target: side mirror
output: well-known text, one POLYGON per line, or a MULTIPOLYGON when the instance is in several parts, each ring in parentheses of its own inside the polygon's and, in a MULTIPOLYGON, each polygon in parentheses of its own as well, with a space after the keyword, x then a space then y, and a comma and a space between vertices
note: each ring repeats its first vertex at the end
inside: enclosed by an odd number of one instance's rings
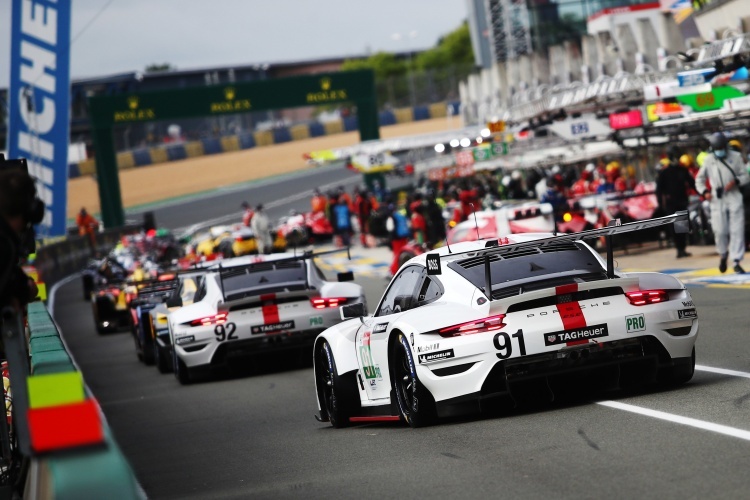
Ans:
POLYGON ((180 295, 176 295, 166 300, 166 305, 168 308, 175 307, 182 307, 183 303, 182 299, 180 295))
POLYGON ((339 282, 343 282, 352 281, 354 280, 354 276, 352 271, 348 271, 346 272, 342 272, 337 274, 338 283, 339 282))
POLYGON ((357 303, 348 305, 344 305, 339 308, 340 312, 340 316, 342 320, 362 317, 366 315, 365 303, 357 303))

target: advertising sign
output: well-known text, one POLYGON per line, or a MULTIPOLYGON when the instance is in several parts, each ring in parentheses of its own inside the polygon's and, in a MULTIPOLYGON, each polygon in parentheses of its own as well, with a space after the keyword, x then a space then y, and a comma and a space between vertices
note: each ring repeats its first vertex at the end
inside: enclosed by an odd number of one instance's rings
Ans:
POLYGON ((684 87, 700 85, 710 82, 713 77, 716 73, 716 68, 701 68, 693 70, 678 73, 677 76, 680 87, 684 87))
POLYGON ((592 117, 590 118, 575 118, 553 123, 547 127, 549 130, 560 137, 567 140, 574 140, 595 137, 609 134, 611 130, 609 126, 592 117))
POLYGON ((609 114, 609 121, 611 129, 618 130, 639 127, 643 125, 643 118, 641 110, 632 110, 626 112, 609 114))
POLYGON ((69 107, 70 81, 69 70, 70 16, 71 2, 58 2, 54 0, 13 0, 12 5, 9 104, 8 158, 27 158, 30 174, 36 179, 38 195, 45 202, 46 208, 44 218, 38 229, 40 235, 49 236, 65 235, 66 229, 69 123, 69 107))
POLYGON ((721 109, 724 102, 728 99, 744 97, 745 93, 731 86, 714 87, 710 92, 695 94, 677 96, 677 100, 682 104, 690 106, 694 111, 699 112, 721 109))

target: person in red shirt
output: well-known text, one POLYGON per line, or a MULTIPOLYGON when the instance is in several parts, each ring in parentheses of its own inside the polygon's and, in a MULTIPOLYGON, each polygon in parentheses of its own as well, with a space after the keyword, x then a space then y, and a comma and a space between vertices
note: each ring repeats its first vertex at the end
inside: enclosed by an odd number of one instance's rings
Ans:
POLYGON ((357 192, 354 202, 354 212, 358 218, 360 230, 360 241, 363 247, 367 247, 367 236, 369 233, 369 220, 372 212, 378 208, 378 202, 367 190, 357 191, 357 192))
POLYGON ((411 219, 411 226, 414 240, 420 245, 426 242, 427 228, 427 224, 424 215, 424 207, 420 199, 411 203, 410 210, 412 212, 411 219))
POLYGON ((243 225, 249 228, 253 217, 255 213, 250 206, 248 202, 244 202, 240 205, 243 209, 243 225))
POLYGON ((88 211, 82 207, 76 219, 76 224, 78 228, 80 236, 87 236, 92 249, 96 248, 96 232, 98 231, 99 221, 87 212, 88 211))

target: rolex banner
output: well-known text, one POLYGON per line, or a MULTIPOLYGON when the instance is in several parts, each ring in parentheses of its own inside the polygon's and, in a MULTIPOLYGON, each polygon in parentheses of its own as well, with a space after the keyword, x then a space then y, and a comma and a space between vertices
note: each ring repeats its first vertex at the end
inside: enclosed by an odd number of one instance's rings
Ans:
POLYGON ((69 62, 71 7, 71 0, 12 0, 11 52, 10 63, 8 153, 9 158, 27 158, 29 167, 29 173, 36 179, 38 195, 46 204, 45 216, 38 228, 39 235, 50 236, 64 235, 66 231, 66 222, 69 126, 69 101, 70 89, 69 62))

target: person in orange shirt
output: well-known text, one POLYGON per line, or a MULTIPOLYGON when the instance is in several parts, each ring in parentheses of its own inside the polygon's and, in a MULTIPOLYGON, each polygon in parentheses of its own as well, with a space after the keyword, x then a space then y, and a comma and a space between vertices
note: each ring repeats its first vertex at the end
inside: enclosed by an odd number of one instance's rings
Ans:
POLYGON ((313 195, 311 199, 311 208, 313 213, 325 213, 327 206, 327 201, 326 197, 322 194, 318 188, 313 189, 313 195))
POLYGON ((88 211, 82 207, 76 219, 76 224, 78 228, 80 236, 87 236, 92 249, 96 248, 95 234, 98 230, 99 225, 99 221, 87 212, 88 211))

